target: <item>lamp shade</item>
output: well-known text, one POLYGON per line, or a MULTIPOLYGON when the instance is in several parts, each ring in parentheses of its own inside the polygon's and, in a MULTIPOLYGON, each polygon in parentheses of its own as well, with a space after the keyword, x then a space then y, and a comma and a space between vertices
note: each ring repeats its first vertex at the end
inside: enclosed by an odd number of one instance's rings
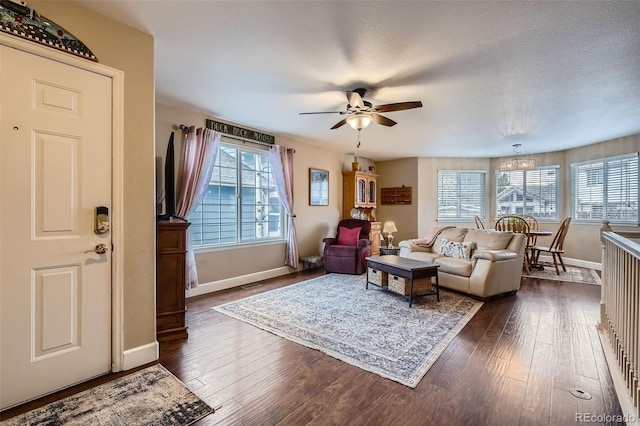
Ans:
POLYGON ((362 112, 359 112, 352 115, 346 119, 347 123, 353 128, 357 130, 360 130, 368 126, 372 120, 372 118, 370 114, 362 112))
POLYGON ((394 221, 385 221, 383 227, 383 232, 386 233, 390 233, 399 231, 397 229, 394 221))

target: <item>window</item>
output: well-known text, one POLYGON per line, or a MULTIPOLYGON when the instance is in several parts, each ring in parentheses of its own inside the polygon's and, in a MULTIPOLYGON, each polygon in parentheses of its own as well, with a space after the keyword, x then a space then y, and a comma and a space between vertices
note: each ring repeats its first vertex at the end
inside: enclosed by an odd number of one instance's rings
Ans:
POLYGON ((558 220, 557 204, 558 200, 557 190, 558 186, 558 166, 547 166, 528 171, 496 171, 496 217, 512 214, 519 215, 525 214, 533 216, 541 220, 558 220))
POLYGON ((213 246, 278 239, 283 238, 283 209, 276 191, 267 153, 262 150, 220 143, 211 179, 202 202, 188 219, 191 223, 190 231, 194 247, 213 246))
POLYGON ((585 222, 600 222, 605 219, 618 223, 638 223, 638 152, 633 154, 571 164, 571 215, 574 220, 585 222))
POLYGON ((473 220, 474 216, 485 217, 485 171, 438 171, 438 220, 473 220))
POLYGON ((587 186, 603 185, 603 169, 601 168, 592 168, 586 171, 587 186))

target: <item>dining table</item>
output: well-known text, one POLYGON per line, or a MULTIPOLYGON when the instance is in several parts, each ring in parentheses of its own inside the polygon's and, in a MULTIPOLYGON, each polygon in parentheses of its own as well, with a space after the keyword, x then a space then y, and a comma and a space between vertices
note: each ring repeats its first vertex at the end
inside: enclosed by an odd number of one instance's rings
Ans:
POLYGON ((532 236, 549 236, 553 234, 553 232, 552 231, 536 229, 534 230, 530 230, 529 233, 532 236))

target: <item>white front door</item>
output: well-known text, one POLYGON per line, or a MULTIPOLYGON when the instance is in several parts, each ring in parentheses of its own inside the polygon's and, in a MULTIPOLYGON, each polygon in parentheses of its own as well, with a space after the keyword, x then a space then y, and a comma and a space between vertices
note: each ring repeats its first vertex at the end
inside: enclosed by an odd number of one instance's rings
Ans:
POLYGON ((0 410, 111 371, 111 232, 99 236, 94 232, 96 206, 111 208, 112 80, 107 77, 5 46, 0 46, 0 383, 0 410), (99 255, 92 251, 99 244, 106 244, 107 252, 99 255))

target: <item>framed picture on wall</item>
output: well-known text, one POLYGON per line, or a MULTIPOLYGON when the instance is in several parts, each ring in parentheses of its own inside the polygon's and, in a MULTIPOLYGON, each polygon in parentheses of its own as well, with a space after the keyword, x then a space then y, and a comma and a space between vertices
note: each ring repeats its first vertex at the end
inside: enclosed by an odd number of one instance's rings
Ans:
POLYGON ((326 170, 311 168, 309 170, 309 205, 316 206, 327 206, 329 203, 328 199, 329 195, 329 172, 326 170))

